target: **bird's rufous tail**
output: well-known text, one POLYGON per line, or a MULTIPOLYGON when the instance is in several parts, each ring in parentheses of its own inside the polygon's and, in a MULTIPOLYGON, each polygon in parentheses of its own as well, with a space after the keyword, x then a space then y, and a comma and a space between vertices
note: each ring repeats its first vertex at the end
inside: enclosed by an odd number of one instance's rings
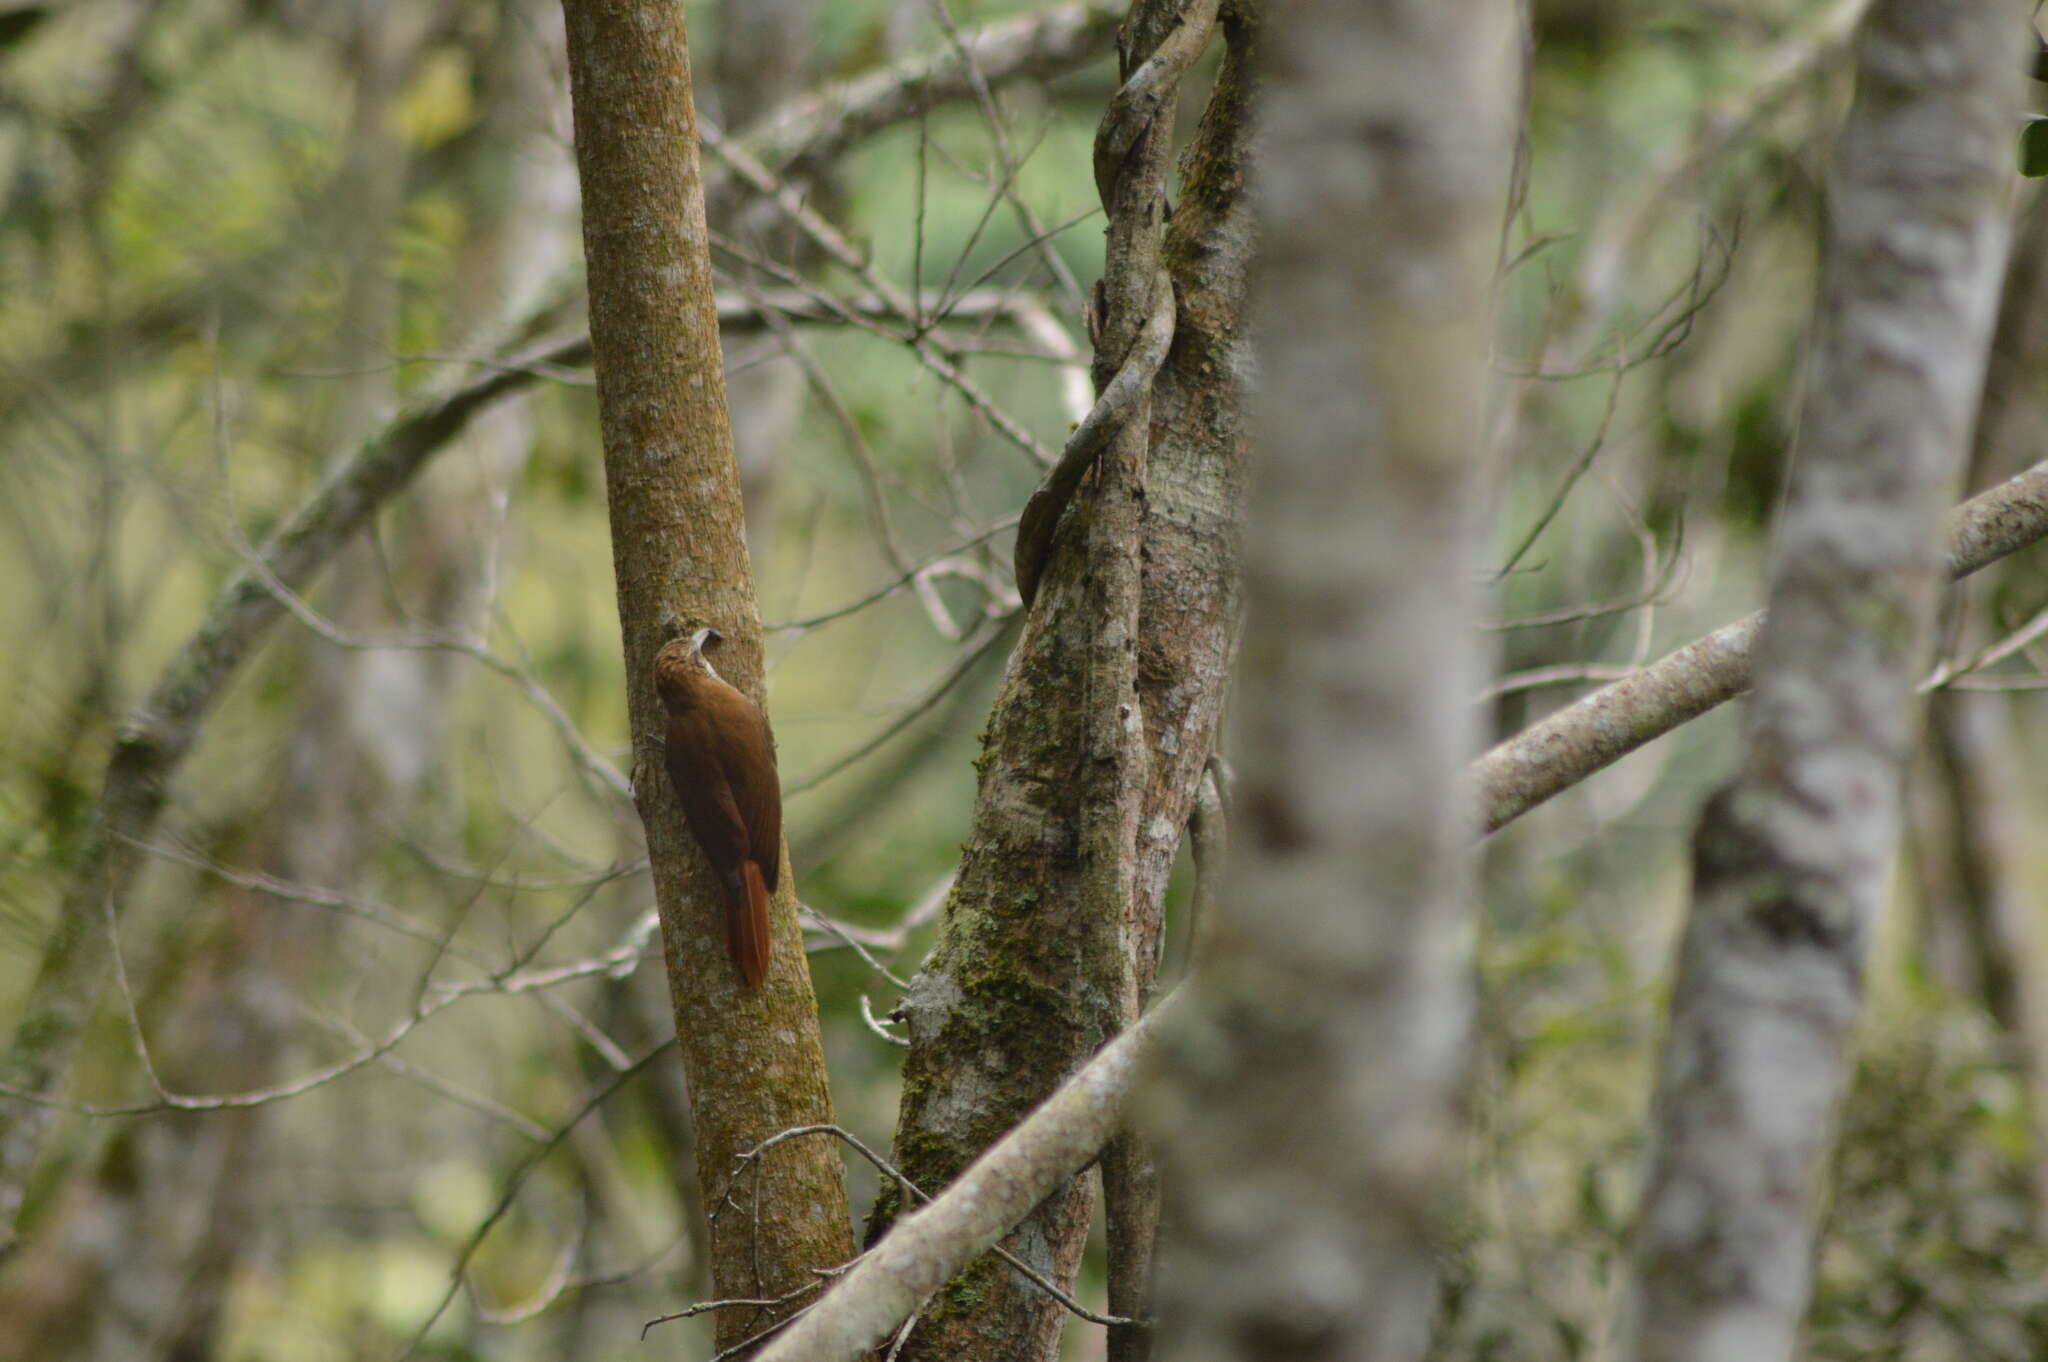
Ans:
POLYGON ((759 987, 767 973, 770 957, 769 896, 759 865, 751 859, 742 861, 740 892, 727 900, 726 923, 729 953, 748 987, 759 987))

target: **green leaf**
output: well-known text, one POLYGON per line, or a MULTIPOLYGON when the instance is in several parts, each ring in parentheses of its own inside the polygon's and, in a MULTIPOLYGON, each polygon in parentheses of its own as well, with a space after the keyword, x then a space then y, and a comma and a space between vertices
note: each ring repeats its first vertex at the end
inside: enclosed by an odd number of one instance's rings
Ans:
POLYGON ((2031 178, 2048 177, 2048 121, 2031 121, 2021 130, 2019 156, 2019 170, 2022 175, 2031 178))
POLYGON ((50 16, 50 7, 42 4, 15 6, 0 11, 0 49, 12 46, 25 37, 50 16))

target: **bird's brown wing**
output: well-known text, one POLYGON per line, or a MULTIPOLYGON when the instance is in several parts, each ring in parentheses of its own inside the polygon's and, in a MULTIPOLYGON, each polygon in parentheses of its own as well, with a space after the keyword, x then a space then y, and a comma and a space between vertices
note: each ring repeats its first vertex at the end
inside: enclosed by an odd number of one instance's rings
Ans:
POLYGON ((751 850, 747 824, 726 775, 730 763, 715 759, 702 764, 684 759, 683 753, 716 754, 715 735, 706 728, 704 716, 697 712, 670 719, 665 754, 669 775, 691 832, 716 873, 726 880, 736 875, 740 862, 748 857, 751 850))
POLYGON ((735 782, 734 795, 739 813, 746 826, 752 855, 761 866, 766 889, 772 894, 778 884, 782 831, 782 812, 778 773, 775 762, 773 737, 765 717, 755 712, 768 762, 765 768, 751 767, 752 776, 735 782))
POLYGON ((733 769, 718 750, 716 720, 695 712, 670 719, 666 763, 691 831, 720 881, 723 900, 723 920, 729 955, 749 987, 758 987, 767 971, 771 950, 769 903, 761 866, 753 858, 748 827, 727 772, 733 769), (708 761, 685 760, 684 753, 702 754, 708 761))
POLYGON ((706 691, 702 705, 704 730, 711 740, 704 749, 712 753, 722 780, 728 786, 745 834, 747 852, 761 867, 765 887, 772 893, 778 881, 782 820, 779 781, 776 771, 772 741, 761 713, 737 690, 715 681, 706 691))

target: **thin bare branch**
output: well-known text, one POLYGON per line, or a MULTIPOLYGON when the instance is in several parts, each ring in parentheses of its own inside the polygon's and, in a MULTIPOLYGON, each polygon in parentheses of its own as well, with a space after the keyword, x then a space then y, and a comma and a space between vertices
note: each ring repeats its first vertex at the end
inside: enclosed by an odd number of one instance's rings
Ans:
POLYGON ((525 1182, 535 1168, 567 1138, 577 1125, 629 1080, 670 1048, 672 1040, 654 1047, 592 1092, 582 1106, 552 1132, 546 1141, 526 1155, 513 1170, 497 1203, 492 1207, 457 1254, 446 1289, 399 1357, 401 1362, 412 1358, 461 1288, 468 1265, 494 1226, 509 1212, 525 1182))
POLYGON ((879 274, 860 251, 804 201, 800 193, 712 124, 700 120, 698 128, 703 144, 721 158, 745 184, 771 202, 826 256, 855 276, 914 328, 907 342, 924 366, 952 387, 999 432, 1041 464, 1053 463, 1053 455, 1027 430, 1007 415, 943 353, 929 336, 918 331, 919 307, 917 300, 879 274))
MULTIPOLYGON (((971 68, 961 65, 958 48, 950 43, 790 102, 745 130, 748 144, 760 161, 769 166, 828 163, 856 142, 940 105, 974 97, 976 76, 991 87, 1017 80, 1045 80, 1068 73, 1109 51, 1122 8, 1108 0, 1090 1, 1059 6, 963 32, 960 44, 971 57, 971 68)), ((726 176, 708 176, 707 193, 714 199, 727 190, 726 176)))

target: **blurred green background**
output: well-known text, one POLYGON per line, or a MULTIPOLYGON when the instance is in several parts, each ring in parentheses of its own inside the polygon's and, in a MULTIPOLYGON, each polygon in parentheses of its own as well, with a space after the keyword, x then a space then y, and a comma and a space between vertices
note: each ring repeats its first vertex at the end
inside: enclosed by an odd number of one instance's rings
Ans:
MULTIPOLYGON (((617 769, 628 763, 595 401, 586 374, 556 376, 473 427, 308 598, 357 648, 287 619, 234 683, 185 768, 119 929, 135 1021, 171 1091, 219 1095, 296 1082, 403 1030, 395 1049, 302 1092, 227 1112, 65 1117, 31 1194, 27 1244, 0 1275, 0 1356, 336 1359, 418 1357, 596 1359, 709 1353, 698 1320, 639 1327, 702 1296, 677 1065, 617 1080, 668 1026, 666 982, 636 925, 651 906, 631 806, 584 773, 534 687, 617 769), (512 674, 404 641, 450 634, 474 641, 512 674)), ((468 375, 523 320, 576 299, 581 267, 557 12, 536 0, 315 4, 308 0, 85 0, 0 10, 0 648, 0 1012, 11 1032, 99 793, 113 734, 247 551, 396 411, 468 375)), ((1500 692, 1481 699, 1499 735, 1755 606, 1797 414, 1830 134, 1847 100, 1847 5, 1790 0, 1537 2, 1523 193, 1508 231, 1490 440, 1500 692)), ((874 952, 907 978, 935 930, 928 915, 966 836, 976 746, 1011 637, 1007 531, 1038 471, 888 333, 803 321, 727 334, 792 851, 805 904, 883 939, 874 952), (940 570, 829 623, 792 624, 860 600, 935 559, 940 570), (779 355, 792 334, 814 359, 817 381, 779 355)), ((1472 1195, 1449 1265, 1441 1357, 1590 1358, 1625 1239, 1691 819, 1729 762, 1732 710, 1694 722, 1516 824, 1485 847, 1472 1195)), ((1961 826, 1981 817, 2039 826, 2040 706, 2022 690, 1988 698, 2002 802, 1988 814, 1930 738, 1879 961, 1807 1346, 1813 1358, 2016 1359, 2048 1355, 2048 1268, 2028 1072, 2040 1020, 2000 1011, 1988 973, 2039 974, 2026 936, 1985 947, 1961 826)), ((1085 353, 1078 309, 1028 246, 1011 195, 1057 233, 1052 245, 1084 288, 1100 269, 1088 146, 1114 71, 1105 56, 997 90, 1015 181, 974 102, 941 105, 801 172, 804 189, 895 283, 952 296, 980 279, 1038 307, 1085 353)), ((769 54, 722 51, 742 3, 689 5, 701 105, 718 119, 947 43, 929 3, 802 5, 769 54)), ((896 985, 823 933, 812 956, 841 1121, 886 1148, 900 1054, 861 1017, 889 1011, 896 985)), ((948 323, 973 381, 1051 447, 1074 420, 1043 337, 995 313, 948 323)), ((748 262, 766 257, 838 296, 862 286, 798 250, 771 213, 713 202, 730 296, 788 286, 748 262)), ((150 1106, 130 1010, 112 993, 63 1098, 92 1107, 150 1106)), ((1958 600, 1945 640, 1981 647, 2048 601, 2039 562, 2019 561, 1958 600)), ((2026 418, 2048 399, 2020 384, 1978 459, 1979 485, 2039 458, 2026 418)), ((2048 879, 2037 838, 2002 863, 2010 929, 2030 926, 2048 879)), ((1031 7, 960 2, 949 20, 973 28, 1031 7)), ((1071 1355, 1100 1355, 1099 1330, 1075 1326, 1071 1355)), ((875 1180, 855 1161, 857 1211, 875 1180)))

